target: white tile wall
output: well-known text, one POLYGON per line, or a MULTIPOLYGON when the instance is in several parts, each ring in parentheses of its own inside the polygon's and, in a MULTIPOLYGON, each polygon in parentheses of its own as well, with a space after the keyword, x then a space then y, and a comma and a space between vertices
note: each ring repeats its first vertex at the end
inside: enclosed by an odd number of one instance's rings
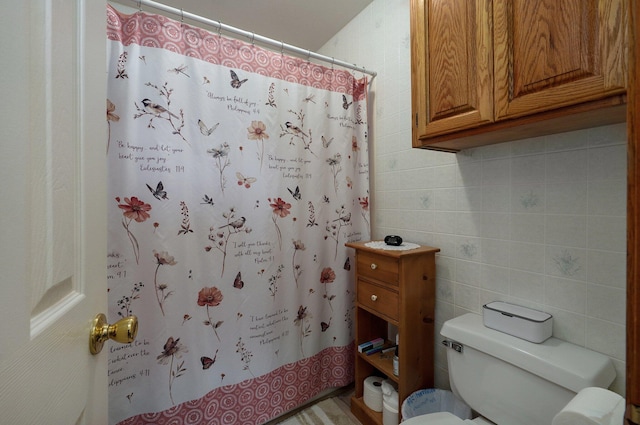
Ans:
MULTIPOLYGON (((409 0, 374 0, 368 7, 324 46, 320 52, 379 72, 370 86, 370 138, 372 173, 372 233, 376 240, 387 234, 398 234, 410 241, 441 248, 437 263, 436 321, 439 328, 445 320, 466 312, 481 313, 483 304, 495 300, 505 300, 554 314, 554 336, 606 354, 613 359, 618 375, 611 389, 624 395, 625 344, 626 190, 626 130, 624 124, 614 125, 498 144, 452 154, 411 149, 409 0)), ((436 343, 436 384, 447 388, 446 356, 436 343)))

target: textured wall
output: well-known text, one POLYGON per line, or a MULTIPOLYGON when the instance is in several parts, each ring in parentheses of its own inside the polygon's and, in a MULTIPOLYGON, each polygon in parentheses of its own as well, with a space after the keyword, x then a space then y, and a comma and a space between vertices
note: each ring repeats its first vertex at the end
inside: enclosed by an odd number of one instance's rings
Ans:
MULTIPOLYGON (((387 234, 399 234, 408 241, 439 247, 441 251, 437 261, 437 330, 445 320, 467 312, 481 313, 483 304, 495 300, 503 300, 546 311, 554 315, 554 336, 609 355, 613 359, 618 375, 611 389, 623 394, 625 382, 626 194, 626 128, 622 124, 505 143, 452 154, 411 149, 411 111, 409 0, 375 0, 372 4, 331 39, 320 52, 379 72, 371 84, 372 227, 374 239, 381 239, 387 234)), ((437 386, 448 387, 445 352, 437 344, 437 386)))

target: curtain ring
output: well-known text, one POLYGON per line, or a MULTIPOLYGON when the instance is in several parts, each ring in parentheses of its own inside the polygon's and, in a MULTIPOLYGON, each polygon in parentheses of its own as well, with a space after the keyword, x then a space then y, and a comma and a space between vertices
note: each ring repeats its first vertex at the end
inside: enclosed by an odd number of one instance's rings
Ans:
POLYGON ((138 2, 138 6, 139 12, 142 12, 142 1, 140 0, 138 2))
POLYGON ((222 25, 221 21, 218 21, 218 37, 221 37, 222 25))
POLYGON ((311 53, 309 49, 308 48, 307 58, 307 62, 310 62, 311 53))
POLYGON ((255 46, 255 32, 252 32, 251 42, 252 46, 255 46))
POLYGON ((281 40, 281 55, 283 55, 284 49, 284 44, 281 40))
POLYGON ((335 57, 332 57, 332 70, 334 69, 335 61, 335 57))
POLYGON ((183 24, 184 20, 184 13, 182 8, 180 9, 181 15, 181 25, 183 24))

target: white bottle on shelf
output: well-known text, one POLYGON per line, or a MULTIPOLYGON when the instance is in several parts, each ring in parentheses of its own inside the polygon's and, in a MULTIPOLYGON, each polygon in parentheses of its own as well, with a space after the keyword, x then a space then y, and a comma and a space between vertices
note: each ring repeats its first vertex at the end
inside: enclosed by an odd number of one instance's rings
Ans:
POLYGON ((396 336, 396 344, 395 353, 393 359, 393 373, 395 376, 399 376, 399 338, 397 333, 396 336))

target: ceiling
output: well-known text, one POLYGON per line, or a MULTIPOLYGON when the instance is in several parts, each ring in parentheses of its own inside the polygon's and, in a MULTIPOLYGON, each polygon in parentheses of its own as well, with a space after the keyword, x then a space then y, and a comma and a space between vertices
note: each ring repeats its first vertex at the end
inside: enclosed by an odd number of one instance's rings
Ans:
MULTIPOLYGON (((307 50, 316 51, 365 8, 373 0, 156 0, 157 2, 223 23, 228 25, 307 50)), ((155 9, 143 6, 143 10, 158 13, 163 13, 155 9)), ((121 3, 133 3, 125 0, 115 0, 121 3)))

